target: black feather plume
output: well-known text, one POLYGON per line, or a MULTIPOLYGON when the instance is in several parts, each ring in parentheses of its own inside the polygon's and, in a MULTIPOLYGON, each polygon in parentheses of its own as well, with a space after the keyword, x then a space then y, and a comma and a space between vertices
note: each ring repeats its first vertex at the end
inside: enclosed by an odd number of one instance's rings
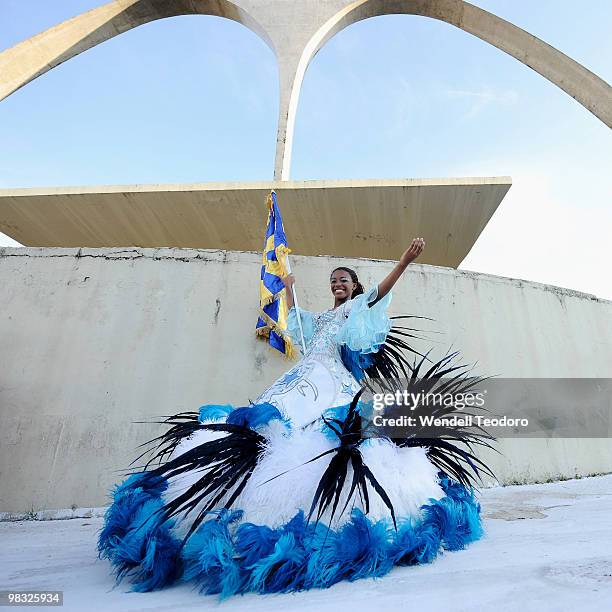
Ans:
MULTIPOLYGON (((192 535, 211 511, 221 508, 230 508, 244 489, 265 447, 266 439, 256 431, 246 426, 223 423, 200 424, 198 429, 226 433, 223 437, 205 442, 168 461, 156 468, 145 472, 147 476, 169 479, 190 474, 198 474, 199 478, 182 493, 167 503, 158 511, 160 523, 178 515, 185 517, 197 511, 190 528, 184 539, 183 543, 192 535)), ((168 452, 168 449, 184 431, 180 426, 171 437, 160 436, 165 440, 164 445, 157 455, 168 452)))
POLYGON ((316 510, 316 523, 320 520, 327 510, 331 509, 329 521, 330 527, 336 513, 342 492, 347 478, 349 464, 352 469, 352 477, 347 496, 346 502, 340 513, 341 516, 357 491, 363 501, 365 514, 369 513, 369 503, 368 482, 381 498, 389 510, 394 524, 396 525, 395 511, 388 495, 364 462, 359 446, 365 439, 362 434, 362 419, 356 407, 363 390, 354 397, 344 420, 323 418, 328 427, 335 433, 341 443, 335 448, 325 452, 312 459, 308 463, 315 461, 330 453, 334 455, 330 461, 317 486, 308 517, 309 522, 316 510))
MULTIPOLYGON (((402 388, 402 381, 409 377, 412 356, 417 355, 421 357, 425 357, 409 343, 406 339, 418 339, 422 337, 412 332, 419 332, 419 329, 397 325, 393 325, 388 334, 384 343, 377 352, 369 355, 372 364, 364 370, 365 377, 363 383, 366 388, 370 388, 373 380, 377 386, 383 386, 386 391, 392 392, 402 388)), ((404 319, 427 319, 425 317, 405 315, 392 317, 393 321, 404 319)))
POLYGON ((153 422, 171 427, 161 435, 140 445, 139 448, 145 448, 144 452, 135 459, 131 464, 132 466, 145 456, 149 455, 147 462, 140 468, 146 470, 153 463, 161 464, 166 458, 170 457, 180 443, 204 427, 200 422, 198 412, 183 412, 175 415, 164 417, 162 421, 153 421, 153 422))
MULTIPOLYGON (((481 480, 482 474, 494 475, 488 466, 474 454, 476 447, 493 449, 491 442, 496 440, 482 428, 476 425, 422 425, 424 419, 440 419, 447 420, 454 416, 464 418, 477 416, 462 406, 459 400, 465 393, 474 392, 486 378, 470 376, 470 367, 463 365, 454 365, 458 352, 448 354, 434 363, 429 360, 428 355, 422 355, 420 359, 407 367, 410 374, 400 382, 401 388, 414 397, 418 395, 422 397, 439 394, 447 399, 444 403, 423 403, 409 412, 415 419, 416 425, 411 427, 408 436, 391 438, 399 447, 425 447, 429 458, 435 466, 465 486, 473 486, 481 480), (425 369, 426 360, 431 364, 425 369)), ((387 418, 396 418, 407 413, 407 407, 402 405, 386 407, 383 415, 387 418)), ((386 381, 369 380, 370 389, 383 392, 387 390, 386 381)), ((364 425, 368 435, 384 435, 369 423, 364 425)))

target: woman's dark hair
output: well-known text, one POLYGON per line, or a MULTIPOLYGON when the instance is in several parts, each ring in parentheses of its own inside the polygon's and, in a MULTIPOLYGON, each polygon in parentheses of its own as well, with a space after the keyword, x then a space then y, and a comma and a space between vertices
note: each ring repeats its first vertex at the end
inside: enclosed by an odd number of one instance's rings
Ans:
POLYGON ((361 294, 365 293, 363 285, 359 282, 357 274, 353 269, 345 267, 339 267, 333 270, 332 269, 332 274, 339 270, 343 270, 347 272, 350 276, 352 281, 357 285, 352 294, 350 298, 354 298, 361 294))

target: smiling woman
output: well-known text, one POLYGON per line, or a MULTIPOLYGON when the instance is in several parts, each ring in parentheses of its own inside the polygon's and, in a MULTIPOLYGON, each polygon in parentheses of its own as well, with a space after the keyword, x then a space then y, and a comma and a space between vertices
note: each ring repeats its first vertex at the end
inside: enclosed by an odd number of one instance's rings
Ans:
MULTIPOLYGON (((330 285, 335 304, 325 312, 315 313, 296 309, 290 299, 288 331, 297 345, 299 318, 305 342, 302 359, 248 406, 206 405, 197 413, 183 413, 166 419, 170 431, 156 439, 147 463, 116 489, 99 540, 99 553, 111 561, 119 578, 129 575, 138 591, 158 589, 179 579, 195 581, 203 592, 229 595, 251 591, 266 593, 328 587, 339 581, 386 574, 394 566, 431 562, 441 550, 459 550, 482 535, 478 506, 470 485, 486 467, 471 452, 470 443, 488 446, 487 435, 458 426, 441 439, 373 437, 366 410, 359 400, 365 385, 382 379, 384 385, 400 385, 400 377, 435 388, 439 378, 448 373, 449 355, 420 375, 419 368, 409 366, 405 327, 393 327, 386 313, 392 288, 409 264, 424 250, 424 240, 415 238, 396 266, 379 285, 365 293, 353 269, 339 267, 332 272, 330 285)), ((460 374, 455 380, 457 393, 469 384, 460 374)), ((292 295, 293 276, 284 279, 287 296, 292 295)), ((452 405, 441 410, 446 415, 455 411, 452 405)))

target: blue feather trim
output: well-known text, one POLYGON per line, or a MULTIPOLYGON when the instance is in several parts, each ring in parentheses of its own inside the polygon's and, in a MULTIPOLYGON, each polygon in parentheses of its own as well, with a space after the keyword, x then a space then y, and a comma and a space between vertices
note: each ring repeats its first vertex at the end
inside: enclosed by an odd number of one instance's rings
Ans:
POLYGON ((180 543, 171 533, 173 522, 169 521, 160 525, 159 512, 164 505, 161 496, 168 484, 163 478, 146 476, 146 474, 133 474, 122 485, 115 487, 113 495, 114 500, 105 515, 105 524, 99 536, 98 543, 99 556, 110 560, 115 570, 118 582, 128 575, 133 583, 133 590, 143 592, 155 590, 170 584, 182 574, 182 562, 180 556, 180 543))
POLYGON ((99 548, 101 556, 108 557, 116 568, 118 580, 127 575, 135 582, 135 590, 154 590, 179 578, 196 582, 205 594, 218 594, 223 598, 233 594, 249 592, 274 593, 328 587, 340 581, 383 576, 395 565, 402 566, 430 562, 444 550, 458 550, 481 537, 480 507, 470 490, 440 473, 440 484, 447 496, 423 505, 420 519, 400 520, 396 531, 388 519, 372 521, 359 510, 354 510, 349 521, 337 530, 330 529, 321 523, 308 523, 302 510, 287 524, 275 529, 265 526, 240 522, 243 512, 222 510, 214 513, 216 517, 203 523, 189 539, 179 555, 180 543, 170 533, 171 522, 159 524, 154 513, 160 506, 165 483, 135 474, 116 490, 114 503, 106 514, 106 525, 100 536, 99 548))
POLYGON ((228 416, 226 422, 230 424, 238 425, 251 428, 255 430, 267 425, 273 420, 279 420, 288 425, 288 421, 284 419, 277 407, 269 403, 263 403, 259 404, 253 404, 249 406, 236 408, 228 416))
POLYGON ((340 346, 341 361, 359 383, 365 376, 364 371, 373 364, 373 357, 371 353, 366 353, 359 351, 353 350, 344 344, 340 346))
POLYGON ((219 594, 224 597, 240 591, 242 586, 242 581, 240 567, 235 557, 235 553, 229 526, 239 520, 242 515, 241 511, 230 511, 224 510, 217 513, 217 519, 207 521, 190 537, 182 552, 184 567, 183 581, 195 580, 200 588, 200 592, 208 594, 219 594))
POLYGON ((288 420, 284 418, 278 408, 269 403, 262 403, 260 404, 254 404, 244 407, 235 407, 230 404, 224 405, 204 405, 200 407, 198 420, 202 423, 218 421, 225 421, 226 423, 257 429, 268 425, 271 420, 280 420, 288 426, 289 424, 288 420))
POLYGON ((216 405, 213 404, 209 405, 204 405, 199 408, 199 421, 202 423, 210 421, 216 421, 224 419, 235 409, 231 404, 223 405, 216 405))
MULTIPOLYGON (((323 412, 320 427, 322 433, 330 440, 336 442, 338 441, 338 435, 332 428, 332 426, 338 429, 339 425, 338 423, 334 423, 334 421, 346 421, 351 405, 351 403, 327 409, 323 412), (326 419, 331 425, 325 422, 326 419)), ((371 413, 372 410, 371 403, 358 401, 356 405, 356 414, 371 413)), ((361 444, 368 444, 369 440, 366 438, 361 444)))

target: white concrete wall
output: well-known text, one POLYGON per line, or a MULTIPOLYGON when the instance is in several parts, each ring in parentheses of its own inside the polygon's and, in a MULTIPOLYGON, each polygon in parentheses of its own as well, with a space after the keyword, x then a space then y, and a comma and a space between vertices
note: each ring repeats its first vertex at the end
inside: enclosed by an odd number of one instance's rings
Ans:
MULTIPOLYGON (((0 511, 9 512, 104 505, 106 492, 135 455, 135 445, 155 435, 156 426, 134 423, 181 411, 195 410, 203 403, 247 403, 282 373, 288 363, 252 335, 257 315, 260 254, 170 249, 68 249, 0 248, 0 511)), ((569 290, 522 281, 428 266, 412 265, 395 290, 392 312, 427 315, 437 320, 426 324, 441 353, 451 345, 462 350, 466 362, 479 361, 479 373, 515 377, 612 377, 612 303, 569 290)), ((608 439, 586 440, 505 440, 499 445, 504 456, 493 456, 492 464, 503 482, 528 481, 612 471, 612 445, 608 439)), ((327 257, 295 257, 293 261, 302 306, 314 310, 328 308, 332 301, 328 286, 329 271, 343 261, 357 270, 366 286, 378 281, 392 266, 392 262, 338 259, 327 257)))

